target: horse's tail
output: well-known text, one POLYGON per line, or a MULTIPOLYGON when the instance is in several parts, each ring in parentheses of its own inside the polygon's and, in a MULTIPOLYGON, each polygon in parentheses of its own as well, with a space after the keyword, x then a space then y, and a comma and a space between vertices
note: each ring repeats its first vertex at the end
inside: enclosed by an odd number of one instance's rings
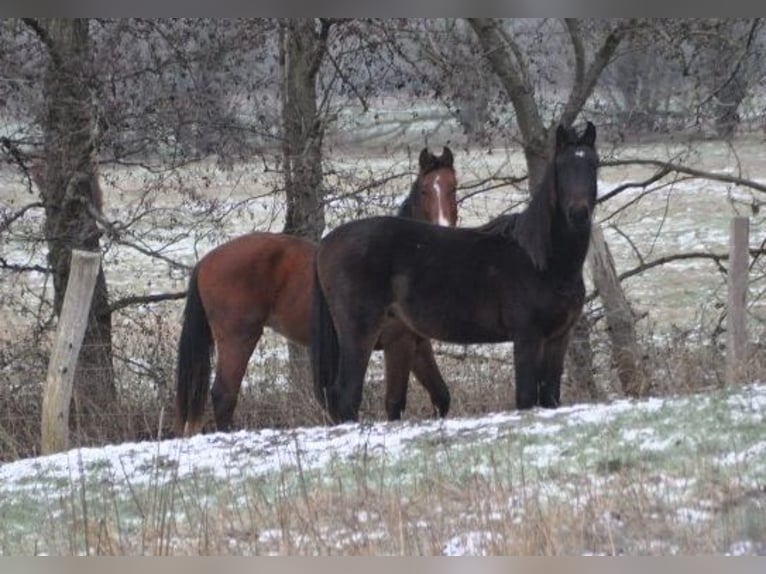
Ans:
POLYGON ((212 334, 198 288, 198 268, 194 267, 189 281, 181 333, 178 348, 176 379, 176 406, 175 429, 176 435, 194 434, 201 429, 204 409, 209 386, 211 367, 211 354, 213 342, 212 334))
POLYGON ((332 415, 335 409, 335 402, 332 390, 332 386, 336 378, 339 356, 339 346, 337 333, 325 295, 320 285, 315 260, 314 267, 314 274, 311 329, 311 341, 310 345, 315 397, 322 406, 332 415))

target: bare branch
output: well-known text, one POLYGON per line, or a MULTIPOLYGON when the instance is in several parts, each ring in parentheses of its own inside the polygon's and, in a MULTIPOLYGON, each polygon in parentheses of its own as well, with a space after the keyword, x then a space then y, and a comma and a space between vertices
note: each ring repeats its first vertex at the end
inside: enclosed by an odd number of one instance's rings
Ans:
POLYGON ((329 33, 332 27, 336 22, 335 20, 326 18, 320 18, 320 30, 316 37, 317 43, 309 68, 308 76, 312 78, 316 76, 320 68, 325 55, 327 52, 329 33))
POLYGON ((32 193, 32 185, 33 177, 25 159, 25 155, 19 148, 18 144, 7 137, 5 136, 0 137, 0 145, 10 157, 13 163, 16 164, 23 174, 27 181, 27 185, 30 193, 32 193))
POLYGON ((652 176, 645 180, 638 182, 631 182, 618 186, 609 192, 598 198, 597 203, 602 203, 629 189, 638 188, 645 188, 663 178, 671 172, 671 169, 667 167, 663 167, 652 176))
POLYGON ((638 247, 632 239, 629 234, 625 233, 618 225, 612 224, 608 227, 619 235, 625 241, 626 241, 634 255, 638 259, 640 264, 644 264, 646 260, 638 247))
POLYGON ((24 216, 26 212, 36 208, 40 208, 44 207, 44 204, 40 202, 34 202, 23 207, 12 214, 7 216, 3 216, 2 222, 0 220, 0 233, 5 232, 15 221, 24 216))
POLYGON ((162 254, 159 250, 149 249, 135 243, 128 241, 122 237, 115 242, 117 243, 133 249, 149 257, 161 260, 165 262, 173 268, 188 270, 189 266, 178 262, 162 254))
POLYGON ((532 147, 545 145, 544 125, 534 98, 534 90, 526 80, 527 72, 522 66, 523 62, 517 55, 515 64, 508 52, 506 45, 515 52, 514 43, 509 43, 510 39, 501 32, 499 24, 495 20, 470 18, 467 21, 474 31, 484 52, 487 59, 511 101, 516 111, 517 121, 524 141, 527 145, 532 147))
MULTIPOLYGON (((645 263, 622 273, 619 276, 620 281, 630 278, 652 268, 674 262, 678 261, 698 259, 709 260, 719 263, 728 260, 730 254, 726 253, 696 252, 689 252, 685 253, 679 253, 661 257, 645 263)), ((749 252, 752 257, 756 257, 765 253, 764 249, 750 249, 749 252)))
POLYGON ((31 18, 22 18, 22 20, 36 35, 46 47, 50 57, 52 58, 56 66, 60 67, 62 63, 58 50, 47 29, 42 26, 39 19, 31 18))
POLYGON ((364 112, 369 112, 369 107, 368 103, 364 97, 359 91, 356 86, 346 74, 342 70, 336 59, 333 55, 331 51, 327 51, 327 56, 337 73, 343 83, 349 87, 360 102, 364 112))
POLYGON ((741 68, 749 53, 756 36, 756 33, 762 22, 762 18, 754 18, 747 35, 747 40, 742 48, 741 53, 737 59, 736 63, 732 68, 731 72, 721 84, 715 89, 704 99, 699 103, 697 107, 703 106, 718 96, 727 86, 732 83, 740 72, 741 68))
MULTIPOLYGON (((502 187, 515 187, 519 184, 527 180, 529 176, 525 175, 516 177, 492 177, 484 179, 471 185, 461 186, 458 189, 469 189, 475 187, 479 189, 462 194, 458 200, 458 204, 474 197, 502 187), (488 181, 497 181, 499 182, 488 185, 488 181)), ((504 212, 509 210, 515 206, 512 206, 504 210, 504 212)))
MULTIPOLYGON (((729 255, 725 253, 718 254, 710 252, 687 252, 663 256, 648 262, 643 263, 634 268, 619 274, 618 278, 621 282, 629 278, 640 274, 655 267, 660 266, 679 261, 690 260, 709 260, 715 262, 719 268, 723 270, 721 263, 729 259, 729 255)), ((766 249, 761 248, 749 249, 750 256, 754 258, 766 254, 766 249)), ((596 289, 587 296, 586 300, 591 301, 600 295, 596 289)))
POLYGON ((605 220, 613 219, 621 213, 636 205, 646 197, 651 194, 656 193, 665 188, 672 188, 672 186, 681 182, 689 180, 694 178, 688 176, 677 175, 670 181, 661 184, 655 187, 647 188, 640 192, 636 197, 632 198, 609 213, 605 220))
POLYGON ((750 188, 762 192, 766 193, 766 185, 757 182, 746 178, 697 169, 674 163, 650 159, 627 159, 623 160, 614 160, 601 162, 601 167, 618 167, 630 165, 643 165, 652 166, 673 171, 691 176, 695 178, 706 179, 727 183, 750 188))
POLYGON ((578 19, 574 18, 566 18, 565 23, 571 41, 575 59, 575 73, 574 86, 578 87, 582 85, 585 72, 585 50, 582 41, 582 34, 578 19))
POLYGON ((155 303, 165 301, 182 299, 186 297, 187 291, 182 291, 180 292, 162 293, 153 295, 133 296, 124 297, 113 302, 109 307, 109 312, 112 313, 130 306, 144 304, 155 303))
POLYGON ((531 93, 533 92, 529 78, 529 71, 530 67, 528 61, 520 47, 507 32, 502 26, 497 26, 497 30, 500 36, 511 51, 517 63, 517 68, 520 73, 520 78, 525 85, 527 86, 531 93))
POLYGON ((397 173, 373 180, 366 184, 356 189, 346 193, 329 196, 325 197, 325 203, 329 205, 330 204, 347 199, 357 197, 372 190, 379 188, 394 180, 401 178, 409 174, 409 172, 400 172, 402 173, 397 173))
POLYGON ((581 42, 579 26, 573 27, 568 23, 568 27, 575 51, 576 65, 576 80, 562 114, 561 121, 564 125, 571 125, 574 121, 592 92, 603 71, 610 62, 614 54, 632 23, 620 23, 609 33, 586 71, 578 70, 579 66, 584 67, 584 49, 581 42), (576 63, 579 58, 582 63, 576 63))
POLYGON ((15 272, 25 273, 26 272, 37 272, 46 274, 51 272, 51 268, 35 265, 20 265, 8 263, 4 258, 0 257, 0 269, 3 269, 15 272))

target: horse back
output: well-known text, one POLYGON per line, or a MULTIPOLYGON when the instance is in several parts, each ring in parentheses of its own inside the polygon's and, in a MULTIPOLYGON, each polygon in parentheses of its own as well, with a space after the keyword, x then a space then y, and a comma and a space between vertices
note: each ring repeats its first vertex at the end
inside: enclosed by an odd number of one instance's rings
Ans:
POLYGON ((495 342, 509 340, 510 332, 504 321, 503 307, 519 286, 510 276, 509 267, 530 267, 524 260, 517 246, 505 238, 465 228, 450 229, 391 217, 380 217, 356 221, 337 228, 323 240, 318 249, 318 268, 325 291, 340 302, 361 294, 390 310, 413 330, 426 337, 456 342, 495 342))
POLYGON ((266 325, 294 341, 306 345, 309 339, 308 320, 311 302, 312 268, 316 247, 313 242, 292 235, 255 232, 232 239, 209 252, 198 264, 198 283, 202 299, 214 330, 220 333, 231 332, 235 325, 245 325, 249 328, 261 328, 266 325))

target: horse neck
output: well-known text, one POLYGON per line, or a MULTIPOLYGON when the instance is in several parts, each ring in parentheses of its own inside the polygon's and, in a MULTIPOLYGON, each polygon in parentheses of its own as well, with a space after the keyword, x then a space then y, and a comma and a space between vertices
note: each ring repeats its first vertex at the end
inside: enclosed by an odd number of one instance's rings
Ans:
POLYGON ((572 229, 560 209, 550 203, 551 186, 555 186, 555 175, 550 167, 527 207, 518 217, 512 228, 515 239, 525 250, 537 269, 564 279, 581 274, 589 243, 590 233, 590 225, 582 229, 572 229))
POLYGON ((549 191, 547 186, 551 185, 551 176, 550 171, 545 174, 542 184, 534 191, 530 202, 524 211, 519 214, 511 228, 514 238, 527 254, 536 269, 543 270, 547 267, 552 254, 551 233, 553 222, 548 196, 549 191))
POLYGON ((423 174, 419 174, 415 181, 412 183, 410 191, 408 195, 399 207, 397 211, 397 216, 409 219, 415 219, 419 221, 420 217, 416 217, 415 210, 415 206, 418 200, 420 187, 422 184, 422 180, 423 174))
POLYGON ((560 211, 556 210, 551 231, 551 253, 547 271, 561 278, 569 279, 577 276, 581 276, 589 245, 590 237, 590 224, 581 228, 574 229, 568 225, 565 217, 560 211))

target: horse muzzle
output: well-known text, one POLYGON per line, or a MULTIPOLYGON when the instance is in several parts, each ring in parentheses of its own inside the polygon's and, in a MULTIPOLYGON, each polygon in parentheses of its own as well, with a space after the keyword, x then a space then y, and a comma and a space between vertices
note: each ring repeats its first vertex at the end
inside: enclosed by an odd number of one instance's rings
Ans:
POLYGON ((581 228, 586 226, 590 223, 592 210, 587 204, 578 204, 570 206, 567 210, 567 218, 571 226, 581 228))

